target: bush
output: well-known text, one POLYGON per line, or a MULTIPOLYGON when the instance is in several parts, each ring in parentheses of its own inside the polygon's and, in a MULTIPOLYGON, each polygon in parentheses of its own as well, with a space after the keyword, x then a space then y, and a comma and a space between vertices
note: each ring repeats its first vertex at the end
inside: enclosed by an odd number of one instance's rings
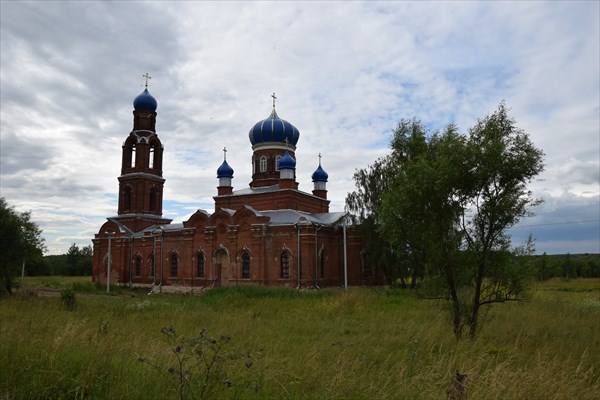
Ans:
POLYGON ((68 310, 74 310, 76 307, 76 299, 74 290, 70 287, 66 287, 61 290, 61 301, 64 307, 68 310))

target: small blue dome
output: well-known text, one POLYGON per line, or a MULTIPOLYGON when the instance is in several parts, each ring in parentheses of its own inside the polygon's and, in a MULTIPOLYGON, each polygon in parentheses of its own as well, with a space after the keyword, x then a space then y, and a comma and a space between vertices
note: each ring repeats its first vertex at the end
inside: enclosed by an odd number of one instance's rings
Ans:
POLYGON ((320 164, 319 165, 318 167, 312 175, 312 181, 315 182, 327 182, 328 178, 328 174, 324 171, 320 164))
POLYGON ((297 144, 299 137, 299 133, 298 129, 288 122, 278 117, 274 107, 271 114, 267 119, 257 122, 249 132, 249 138, 252 145, 270 142, 274 142, 285 143, 287 138, 288 143, 295 146, 297 144))
POLYGON ((134 99, 133 105, 135 110, 147 110, 156 111, 157 107, 157 102, 155 98, 150 94, 146 88, 143 92, 134 99))
POLYGON ((279 159, 279 168, 280 170, 285 169, 295 169, 296 165, 296 161, 291 157, 287 150, 286 151, 284 155, 284 156, 279 159))
POLYGON ((229 165, 226 160, 224 160, 220 167, 217 170, 217 178, 221 178, 223 177, 228 178, 232 178, 233 176, 234 171, 229 165))

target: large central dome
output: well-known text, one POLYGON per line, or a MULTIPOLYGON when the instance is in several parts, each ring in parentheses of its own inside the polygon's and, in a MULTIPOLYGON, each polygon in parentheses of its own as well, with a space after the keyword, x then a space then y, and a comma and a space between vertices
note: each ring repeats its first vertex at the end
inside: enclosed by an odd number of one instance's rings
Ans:
POLYGON ((278 143, 285 144, 287 138, 287 143, 293 146, 297 144, 299 137, 299 130, 287 121, 279 118, 274 107, 271 114, 267 119, 257 122, 249 132, 249 138, 252 145, 271 143, 278 143))

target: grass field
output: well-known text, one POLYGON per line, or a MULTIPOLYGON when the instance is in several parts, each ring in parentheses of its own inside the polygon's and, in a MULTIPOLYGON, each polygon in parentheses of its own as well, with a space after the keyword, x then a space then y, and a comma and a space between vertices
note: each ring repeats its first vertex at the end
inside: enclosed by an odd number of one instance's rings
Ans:
MULTIPOLYGON (((0 300, 0 397, 7 399, 66 399, 75 398, 124 399, 179 398, 178 368, 193 375, 202 370, 191 366, 192 359, 179 364, 176 357, 188 354, 185 346, 181 352, 170 351, 168 337, 160 329, 170 326, 187 338, 183 343, 190 346, 189 338, 198 336, 202 327, 219 342, 220 335, 230 336, 221 353, 232 355, 217 361, 207 398, 334 399, 444 399, 453 373, 457 370, 467 374, 468 399, 599 399, 600 390, 600 280, 552 281, 539 285, 530 302, 493 306, 477 341, 456 342, 440 303, 418 299, 411 291, 371 289, 305 291, 259 288, 214 289, 200 296, 166 294, 149 296, 141 292, 120 291, 117 295, 107 296, 87 288, 85 281, 67 282, 55 277, 56 288, 75 284, 86 289, 77 295, 75 310, 66 309, 60 299, 17 296, 0 300)), ((25 286, 48 285, 32 279, 25 286)), ((203 347, 204 354, 210 354, 210 347, 203 347)), ((199 375, 198 382, 210 382, 199 375)), ((195 394, 186 387, 185 395, 195 394)))

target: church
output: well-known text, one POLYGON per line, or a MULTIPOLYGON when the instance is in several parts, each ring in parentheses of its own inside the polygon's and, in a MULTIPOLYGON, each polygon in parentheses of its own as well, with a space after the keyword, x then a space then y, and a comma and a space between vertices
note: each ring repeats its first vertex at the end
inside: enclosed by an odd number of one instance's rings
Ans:
POLYGON ((207 287, 247 285, 299 288, 341 287, 384 284, 384 279, 366 263, 364 244, 355 225, 351 225, 347 212, 330 212, 327 196, 328 175, 319 163, 312 175, 313 193, 302 192, 297 181, 295 153, 300 135, 299 130, 289 122, 279 117, 276 111, 274 94, 271 114, 251 127, 249 137, 252 148, 252 180, 247 188, 233 190, 232 182, 234 171, 227 161, 225 148, 223 162, 216 170, 216 191, 213 214, 199 209, 186 221, 175 223, 162 216, 164 179, 163 174, 163 146, 156 132, 157 101, 146 88, 133 102, 133 129, 123 143, 117 214, 107 219, 93 239, 93 282, 122 285, 147 286, 154 291, 199 291, 207 287))

